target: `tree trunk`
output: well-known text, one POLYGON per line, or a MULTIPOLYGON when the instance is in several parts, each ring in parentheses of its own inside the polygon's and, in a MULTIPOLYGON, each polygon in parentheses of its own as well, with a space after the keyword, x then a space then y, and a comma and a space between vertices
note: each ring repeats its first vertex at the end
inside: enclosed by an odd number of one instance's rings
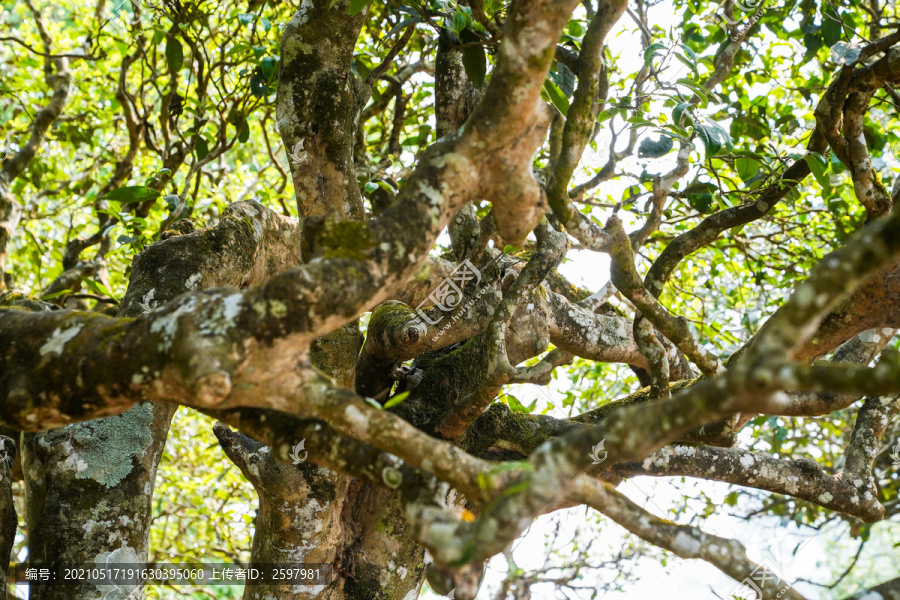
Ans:
MULTIPOLYGON (((126 563, 147 561, 152 496, 156 472, 176 406, 172 404, 143 403, 122 414, 34 434, 23 434, 22 455, 27 501, 29 564, 77 566, 92 562, 126 563)), ((150 246, 135 259, 128 291, 120 304, 119 316, 134 316, 147 312, 187 291, 227 285, 244 286, 262 280, 295 264, 299 253, 299 231, 295 223, 255 203, 243 202, 228 207, 216 227, 168 239, 150 246)), ((99 599, 112 592, 125 596, 133 591, 88 583, 62 586, 39 582, 31 584, 32 600, 99 599)), ((198 347, 193 354, 204 354, 198 347)))

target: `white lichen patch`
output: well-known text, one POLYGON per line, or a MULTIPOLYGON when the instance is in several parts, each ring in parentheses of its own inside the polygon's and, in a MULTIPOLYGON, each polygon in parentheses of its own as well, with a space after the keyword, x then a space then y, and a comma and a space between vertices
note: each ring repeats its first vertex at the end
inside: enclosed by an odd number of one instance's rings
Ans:
POLYGON ((223 300, 223 318, 231 323, 235 319, 240 312, 241 308, 241 301, 244 297, 240 294, 234 294, 227 297, 223 300))
POLYGON ((190 296, 185 300, 172 312, 164 316, 154 320, 150 327, 150 333, 162 333, 162 342, 159 350, 166 351, 170 348, 178 330, 178 319, 184 314, 192 313, 197 303, 196 297, 190 296))
POLYGON ((345 410, 345 414, 348 425, 354 430, 354 432, 360 435, 367 435, 368 422, 362 412, 356 407, 352 405, 348 405, 345 410))
POLYGON ((240 313, 243 307, 242 305, 243 295, 239 293, 235 293, 224 297, 220 297, 220 303, 213 306, 202 323, 198 328, 199 333, 203 335, 224 335, 232 326, 236 318, 240 313))
POLYGON ((695 556, 699 549, 699 544, 683 531, 679 531, 672 543, 673 550, 680 556, 695 556))
POLYGON ((81 526, 86 536, 92 536, 95 530, 102 531, 114 523, 110 520, 105 520, 97 521, 93 519, 89 519, 81 526))
POLYGON ((77 335, 83 328, 82 324, 78 323, 67 329, 57 328, 51 335, 49 339, 40 348, 38 353, 42 356, 49 354, 56 354, 61 355, 65 345, 77 335))
POLYGON ((198 272, 188 278, 185 282, 185 287, 189 290, 196 290, 198 286, 201 282, 203 277, 202 273, 198 272))
POLYGON ((65 444, 68 448, 66 457, 62 464, 65 469, 74 471, 76 479, 92 479, 108 489, 117 485, 130 474, 136 461, 142 457, 152 441, 150 425, 153 419, 153 410, 150 404, 141 404, 120 415, 95 420, 70 426, 74 431, 72 437, 74 444, 65 444), (115 438, 116 444, 106 443, 115 438))
POLYGON ((435 206, 439 206, 443 204, 443 196, 440 191, 422 182, 420 182, 418 187, 422 195, 423 195, 431 202, 429 203, 435 206))
POLYGON ((291 26, 299 27, 303 25, 308 21, 310 13, 314 6, 312 0, 304 0, 288 24, 291 26))

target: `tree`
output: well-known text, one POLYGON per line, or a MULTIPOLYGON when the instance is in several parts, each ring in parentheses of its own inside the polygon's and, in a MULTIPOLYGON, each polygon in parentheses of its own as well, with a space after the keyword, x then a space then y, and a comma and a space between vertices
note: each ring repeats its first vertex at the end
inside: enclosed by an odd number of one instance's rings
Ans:
MULTIPOLYGON (((689 477, 737 485, 729 504, 814 527, 842 522, 862 545, 900 512, 899 359, 892 340, 900 322, 900 216, 883 180, 896 172, 900 35, 895 6, 877 3, 673 3, 677 13, 669 32, 656 21, 667 9, 641 0, 489 0, 371 3, 364 0, 79 3, 4 3, 3 72, 4 158, 0 172, 0 280, 0 419, 8 435, 0 484, 1 559, 14 547, 13 478, 24 479, 23 521, 30 565, 146 561, 150 547, 154 497, 169 497, 157 471, 177 406, 211 417, 220 446, 258 493, 251 562, 332 564, 335 579, 324 587, 246 585, 244 598, 409 599, 427 582, 439 593, 475 598, 486 560, 502 552, 540 515, 584 504, 638 537, 681 558, 704 560, 765 598, 804 598, 788 581, 754 579, 762 570, 738 540, 709 534, 685 513, 675 522, 646 511, 616 488, 626 477, 689 477), (574 250, 611 262, 608 284, 587 291, 560 272, 574 250), (513 385, 545 386, 568 375, 563 401, 537 409, 511 395, 513 385)), ((110 597, 104 587, 31 582, 31 599, 110 597)), ((856 586, 886 598, 900 597, 900 579, 856 586)), ((511 572, 502 593, 523 598, 530 584, 511 572)), ((832 565, 842 581, 857 562, 832 565)))

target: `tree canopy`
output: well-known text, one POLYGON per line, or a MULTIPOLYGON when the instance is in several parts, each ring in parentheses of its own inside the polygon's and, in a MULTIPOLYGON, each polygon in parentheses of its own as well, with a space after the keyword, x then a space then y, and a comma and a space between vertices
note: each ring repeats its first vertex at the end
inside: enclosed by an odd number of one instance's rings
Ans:
POLYGON ((712 598, 900 598, 896 548, 900 542, 900 213, 900 18, 895 4, 871 0, 510 0, 96 0, 3 0, 0 4, 0 489, 0 599, 219 598, 325 600, 414 600, 424 590, 458 599, 592 598, 634 587, 654 564, 707 567, 690 576, 712 598), (241 586, 45 582, 6 567, 9 559, 32 567, 217 561, 244 565, 321 565, 329 576, 313 583, 248 582, 241 586), (833 554, 804 573, 749 546, 742 529, 717 526, 725 516, 808 535, 833 554), (545 567, 519 566, 511 549, 533 523, 587 510, 593 539, 558 528, 541 552, 545 567), (642 502, 640 485, 665 485, 667 501, 642 502), (614 526, 618 548, 595 543, 614 526), (506 557, 502 574, 484 567, 506 557))

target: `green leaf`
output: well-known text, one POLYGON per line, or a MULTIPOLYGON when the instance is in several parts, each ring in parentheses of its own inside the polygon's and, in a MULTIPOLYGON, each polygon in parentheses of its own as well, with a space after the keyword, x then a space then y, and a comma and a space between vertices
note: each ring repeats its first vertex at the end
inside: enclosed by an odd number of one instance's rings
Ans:
POLYGON ((238 128, 245 119, 241 111, 233 108, 229 112, 227 116, 227 121, 231 124, 238 128))
POLYGON ((820 34, 816 34, 806 33, 803 38, 805 47, 808 48, 804 58, 808 58, 814 56, 824 43, 820 34))
POLYGON ((831 153, 830 158, 831 168, 832 172, 839 175, 845 171, 846 167, 844 164, 835 154, 831 153))
POLYGON ((697 64, 698 58, 692 49, 684 44, 679 44, 679 47, 682 49, 695 67, 697 64))
POLYGON ((644 65, 648 67, 651 63, 654 57, 661 53, 662 50, 666 50, 666 45, 658 42, 652 44, 648 47, 644 53, 644 65))
POLYGON ((267 96, 267 88, 266 81, 261 72, 257 72, 250 78, 250 84, 251 94, 257 98, 261 98, 267 96))
POLYGON ((382 406, 375 400, 371 398, 365 396, 364 401, 371 406, 379 410, 382 410, 382 406))
POLYGON ((682 124, 682 119, 686 116, 689 118, 692 118, 689 110, 688 110, 691 106, 691 102, 682 102, 677 104, 673 110, 672 115, 673 121, 676 125, 681 126, 682 124), (685 111, 688 113, 685 115, 685 111))
POLYGON ((41 296, 41 300, 49 300, 57 298, 61 296, 73 293, 72 290, 67 289, 61 290, 54 293, 41 296))
POLYGON ((740 178, 745 182, 757 174, 762 166, 762 163, 754 158, 745 156, 742 156, 735 159, 735 168, 740 178))
POLYGON ((823 8, 822 27, 821 31, 823 40, 826 46, 830 48, 840 41, 842 33, 842 28, 838 19, 838 15, 830 5, 823 8))
POLYGON ((577 84, 577 77, 564 63, 556 62, 556 76, 555 81, 559 86, 561 91, 569 98, 573 96, 575 88, 577 84))
POLYGON ((584 30, 580 22, 576 20, 572 20, 567 24, 566 30, 569 34, 577 38, 579 38, 584 35, 584 30))
POLYGON ((267 81, 271 81, 277 73, 278 60, 274 57, 268 56, 260 59, 260 66, 262 74, 267 81))
POLYGON ((377 183, 370 181, 368 181, 364 186, 364 190, 368 193, 372 193, 376 191, 379 187, 377 183))
POLYGON ((452 30, 458 34, 465 30, 467 25, 468 19, 466 14, 460 11, 458 11, 453 14, 452 21, 452 30))
POLYGON ((675 58, 697 73, 696 65, 680 53, 675 53, 675 58))
POLYGON ((818 153, 814 152, 810 152, 803 158, 809 166, 811 171, 819 184, 824 188, 830 187, 830 180, 826 174, 828 169, 828 162, 825 157, 818 153))
POLYGON ((207 141, 201 136, 197 136, 195 144, 195 150, 196 156, 198 161, 201 161, 207 157, 209 153, 209 149, 207 141))
POLYGON ((364 8, 370 4, 372 0, 350 0, 349 7, 349 15, 355 15, 361 12, 364 8))
POLYGON ((175 194, 164 195, 163 200, 167 208, 170 212, 175 210, 181 203, 179 196, 175 194))
POLYGON ((481 89, 485 80, 487 60, 483 46, 479 45, 465 47, 462 52, 462 62, 467 76, 472 83, 476 88, 481 89))
POLYGON ((391 38, 398 32, 406 27, 417 23, 424 22, 422 18, 418 16, 413 16, 402 21, 392 28, 388 33, 386 37, 391 38))
POLYGON ((549 79, 545 79, 543 87, 549 99, 564 116, 566 115, 569 108, 569 101, 556 84, 549 79))
POLYGON ((690 79, 684 78, 676 79, 676 82, 688 88, 697 95, 701 102, 701 107, 707 106, 709 102, 709 91, 705 88, 690 79))
POLYGON ((507 394, 506 397, 507 403, 512 411, 518 413, 531 413, 534 409, 538 400, 536 398, 530 405, 526 406, 521 403, 517 398, 511 395, 507 394))
POLYGON ((631 124, 639 126, 654 126, 655 123, 644 118, 640 116, 635 115, 624 120, 631 124))
POLYGON ((707 158, 716 155, 723 148, 730 150, 733 146, 731 139, 727 131, 717 123, 713 121, 709 121, 695 126, 695 130, 705 147, 707 158))
POLYGON ((125 186, 111 190, 104 198, 124 202, 137 202, 142 203, 146 201, 157 199, 161 194, 159 191, 143 186, 125 186))
POLYGON ((699 192, 701 193, 688 194, 686 197, 690 206, 701 214, 705 214, 709 213, 714 199, 712 194, 708 192, 699 192))
POLYGON ((238 140, 242 143, 246 143, 249 138, 249 124, 245 118, 242 115, 239 122, 234 125, 237 131, 238 140))
POLYGON ((644 138, 641 142, 638 148, 638 157, 655 158, 663 156, 671 151, 673 147, 673 142, 672 138, 666 135, 661 135, 658 140, 654 140, 648 137, 644 138))
POLYGON ((410 395, 410 391, 406 391, 396 395, 392 397, 384 404, 383 408, 388 409, 401 403, 410 395))
POLYGON ((93 290, 97 295, 106 296, 115 299, 115 297, 109 289, 103 284, 92 279, 85 277, 80 277, 83 283, 93 290))
POLYGON ((183 47, 181 43, 177 38, 170 36, 167 40, 165 51, 166 60, 171 72, 176 73, 180 71, 184 62, 184 56, 183 47))

